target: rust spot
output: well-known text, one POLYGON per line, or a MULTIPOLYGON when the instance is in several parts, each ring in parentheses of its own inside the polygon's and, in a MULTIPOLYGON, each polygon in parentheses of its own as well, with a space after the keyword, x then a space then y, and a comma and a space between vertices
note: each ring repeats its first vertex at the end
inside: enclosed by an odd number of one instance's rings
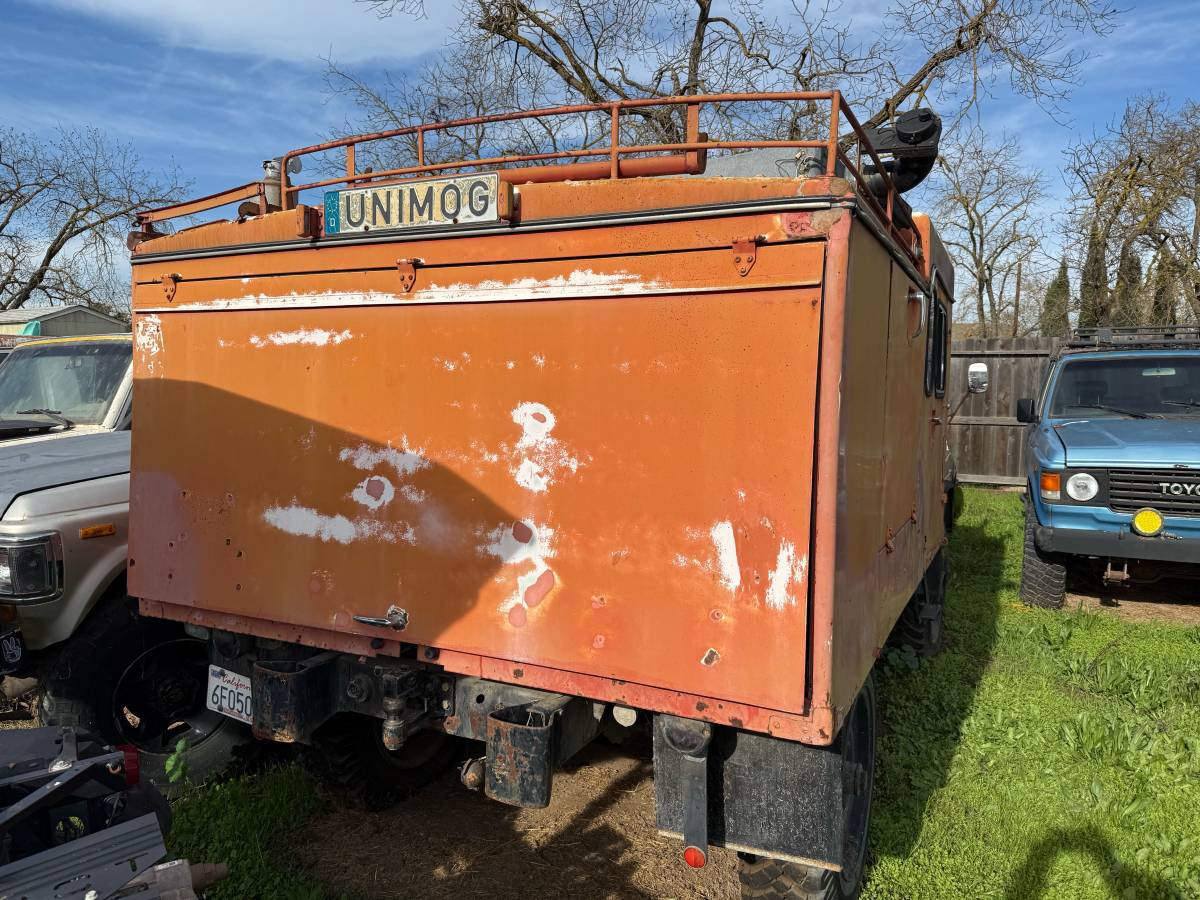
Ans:
POLYGON ((517 668, 513 670, 513 677, 517 678, 521 678, 525 675, 523 669, 517 668))
POLYGON ((603 634, 598 634, 594 636, 592 643, 593 648, 600 649, 604 647, 605 643, 605 638, 603 634))
POLYGON ((524 522, 518 521, 512 527, 512 533, 514 538, 521 543, 527 543, 533 538, 533 531, 531 527, 524 522))
POLYGON ((365 489, 366 493, 374 500, 378 500, 384 495, 385 487, 383 480, 376 477, 373 477, 366 482, 365 489))
POLYGON ((814 231, 823 234, 827 234, 837 222, 841 220, 844 211, 841 209, 827 210, 815 212, 811 214, 811 226, 814 231))
POLYGON ((531 418, 540 423, 544 423, 548 420, 544 413, 538 412, 534 412, 531 414, 531 418))
POLYGON ((527 623, 527 611, 524 606, 519 604, 514 606, 509 610, 508 619, 511 625, 518 628, 525 626, 527 623))
POLYGON ((460 724, 460 719, 456 716, 449 716, 444 720, 443 725, 445 731, 452 733, 456 731, 460 724))
POLYGON ((524 593, 525 604, 531 609, 538 606, 554 586, 555 582, 555 577, 552 571, 546 569, 536 580, 533 584, 528 587, 524 593))
POLYGON ((701 664, 707 666, 711 666, 718 662, 720 658, 719 653, 713 648, 709 648, 702 658, 701 660, 701 664))
POLYGON ((710 612, 710 617, 713 622, 720 622, 725 617, 721 610, 715 609, 710 612))
POLYGON ((730 717, 729 722, 733 727, 739 728, 743 728, 743 721, 739 717, 733 716, 735 717, 730 717))
POLYGON ((707 704, 702 701, 698 701, 695 705, 696 710, 702 712, 707 709, 707 704))
POLYGON ((606 604, 606 598, 599 595, 594 595, 591 600, 591 604, 593 608, 598 609, 604 607, 606 604))

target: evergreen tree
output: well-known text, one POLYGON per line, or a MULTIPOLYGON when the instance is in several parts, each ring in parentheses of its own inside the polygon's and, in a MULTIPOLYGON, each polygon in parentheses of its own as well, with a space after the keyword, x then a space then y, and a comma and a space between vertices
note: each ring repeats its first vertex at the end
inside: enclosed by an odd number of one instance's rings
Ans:
POLYGON ((1043 336, 1054 337, 1067 337, 1069 332, 1070 285, 1066 260, 1062 259, 1059 270, 1047 289, 1040 315, 1040 331, 1043 336))

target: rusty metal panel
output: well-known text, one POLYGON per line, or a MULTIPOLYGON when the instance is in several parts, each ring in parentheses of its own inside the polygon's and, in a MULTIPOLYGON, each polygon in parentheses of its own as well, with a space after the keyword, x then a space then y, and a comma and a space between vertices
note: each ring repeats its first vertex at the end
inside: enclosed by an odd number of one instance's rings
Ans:
MULTIPOLYGON (((381 304, 224 304, 212 283, 178 282, 175 308, 150 296, 162 286, 139 285, 138 307, 165 307, 135 316, 138 420, 170 424, 134 432, 130 592, 155 601, 372 639, 378 637, 794 712, 804 710, 809 538, 820 295, 821 243, 761 246, 752 273, 738 275, 729 245, 658 259, 636 255, 633 277, 614 280, 611 260, 598 259, 553 273, 517 261, 499 279, 509 293, 478 303, 495 273, 480 272, 454 295, 405 301, 399 293, 381 304), (393 604, 409 613, 403 634, 356 622, 354 616, 383 617, 393 604), (735 280, 743 290, 699 290, 735 280), (580 291, 561 290, 580 271, 580 291)), ((229 291, 225 299, 291 297, 290 281, 284 276, 229 291)), ((305 277, 306 294, 345 294, 356 272, 305 277)))
POLYGON ((837 556, 832 619, 832 656, 828 679, 829 699, 840 720, 852 703, 899 614, 943 538, 940 492, 924 489, 931 482, 940 486, 944 461, 943 429, 931 419, 946 416, 946 400, 924 395, 923 382, 925 337, 918 306, 906 302, 911 283, 900 266, 891 262, 885 249, 863 224, 855 224, 850 241, 850 278, 847 290, 841 416, 842 493, 838 508, 837 556), (936 503, 938 515, 928 515, 926 506, 936 503))

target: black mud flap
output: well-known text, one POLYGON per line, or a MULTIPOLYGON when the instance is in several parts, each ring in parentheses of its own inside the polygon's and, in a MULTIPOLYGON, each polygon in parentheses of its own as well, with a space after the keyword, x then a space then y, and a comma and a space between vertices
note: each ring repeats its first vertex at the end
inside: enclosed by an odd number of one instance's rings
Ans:
MULTIPOLYGON (((843 764, 841 755, 835 751, 730 728, 713 729, 707 756, 707 841, 711 845, 833 869, 841 870, 844 844, 842 814, 843 764)), ((686 832, 686 757, 669 745, 664 731, 668 717, 656 716, 654 732, 654 775, 657 828, 661 833, 682 838, 686 832)))
POLYGON ((253 703, 253 732, 257 738, 285 742, 308 742, 315 730, 334 714, 337 695, 337 653, 326 652, 301 660, 260 660, 253 665, 251 672, 253 703))
POLYGON ((592 740, 598 730, 598 723, 593 713, 591 703, 581 698, 555 694, 548 694, 536 701, 497 709, 488 715, 486 725, 486 742, 485 793, 494 800, 525 808, 543 808, 549 805, 555 768, 592 740))

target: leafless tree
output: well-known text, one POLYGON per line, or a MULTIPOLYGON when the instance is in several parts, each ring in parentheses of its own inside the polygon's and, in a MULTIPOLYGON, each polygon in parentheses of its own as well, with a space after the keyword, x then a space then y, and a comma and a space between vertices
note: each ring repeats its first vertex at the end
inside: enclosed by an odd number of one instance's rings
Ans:
MULTIPOLYGON (((842 89, 859 111, 869 111, 868 124, 880 124, 906 106, 937 101, 952 118, 968 113, 999 79, 1051 109, 1065 96, 1084 58, 1072 39, 1080 33, 1104 34, 1115 24, 1115 8, 1105 0, 893 0, 874 39, 865 41, 856 36, 836 0, 793 0, 793 13, 780 19, 769 16, 752 0, 546 0, 459 0, 460 24, 438 57, 417 75, 368 83, 330 61, 329 86, 357 103, 364 127, 397 126, 542 106, 629 98, 735 91, 842 89)), ((440 147, 427 148, 430 158, 476 149, 494 152, 607 142, 604 123, 584 120, 547 132, 544 125, 531 123, 443 137, 440 147)), ((709 110, 703 128, 714 137, 775 138, 811 135, 814 106, 799 102, 788 107, 732 105, 709 110)), ((677 141, 683 133, 682 111, 648 107, 630 116, 629 138, 649 142, 677 141)), ((423 14, 423 0, 364 0, 382 18, 423 14)), ((412 159, 412 147, 397 145, 383 149, 382 160, 393 164, 412 159)))
POLYGON ((1070 148, 1066 167, 1074 187, 1074 217, 1079 235, 1083 235, 1080 324, 1142 324, 1174 313, 1162 307, 1167 298, 1183 293, 1194 315, 1200 314, 1200 113, 1193 103, 1176 112, 1164 96, 1152 95, 1131 98, 1120 120, 1070 148), (1153 288, 1145 283, 1141 273, 1148 268, 1155 273, 1153 288), (1183 292, 1170 283, 1173 279, 1186 281, 1189 289, 1183 292))
POLYGON ((32 304, 86 303, 111 312, 128 308, 128 300, 120 295, 121 279, 114 269, 116 248, 124 248, 124 234, 136 210, 172 201, 182 188, 175 176, 156 177, 144 170, 132 148, 112 141, 95 129, 62 130, 47 139, 12 129, 0 129, 0 308, 10 309, 32 304))
POLYGON ((980 337, 1025 333, 1037 327, 1040 297, 1048 283, 1039 251, 1044 235, 1041 207, 1047 187, 1042 173, 1020 166, 1021 146, 1015 137, 1005 136, 997 143, 989 143, 981 130, 974 128, 943 143, 931 189, 943 239, 955 259, 958 285, 971 301, 969 309, 978 325, 980 337), (1017 305, 1023 289, 1024 299, 1017 305))

